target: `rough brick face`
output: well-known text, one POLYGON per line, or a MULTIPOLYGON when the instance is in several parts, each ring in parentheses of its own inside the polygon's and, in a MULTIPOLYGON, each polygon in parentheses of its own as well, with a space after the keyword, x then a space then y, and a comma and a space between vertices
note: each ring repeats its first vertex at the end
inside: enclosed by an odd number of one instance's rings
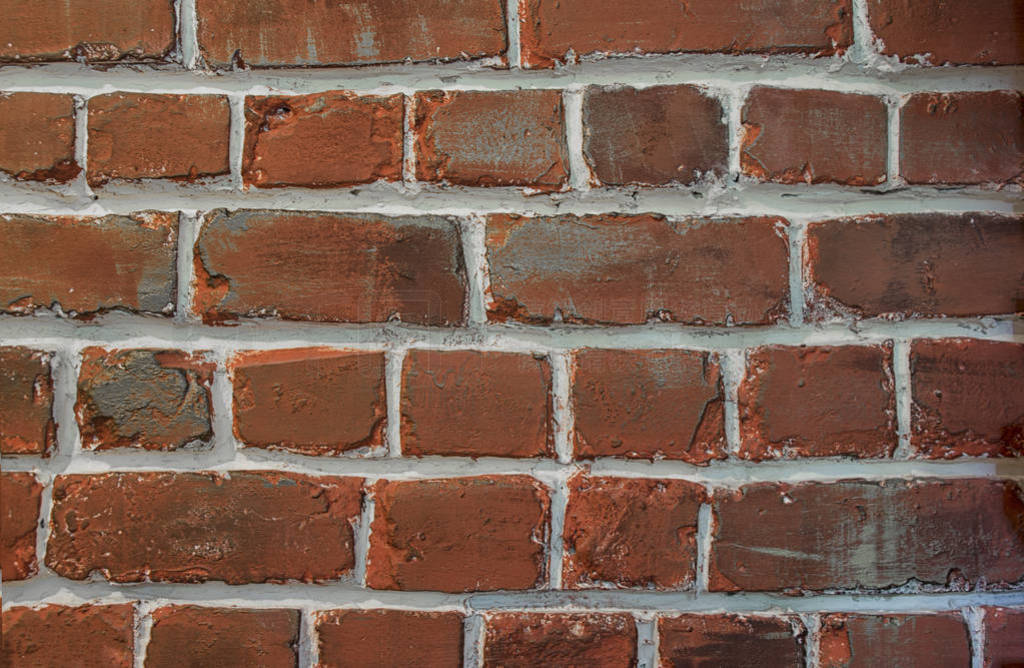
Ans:
POLYGON ((942 94, 924 93, 911 96, 901 109, 900 170, 902 177, 910 184, 964 184, 1007 183, 1024 184, 1024 97, 1016 90, 942 94))
POLYGON ((247 446, 284 450, 311 455, 331 455, 362 448, 382 447, 386 416, 383 353, 343 351, 327 349, 295 349, 252 352, 235 357, 231 365, 234 393, 235 434, 247 446))
POLYGON ((577 457, 613 456, 652 459, 677 459, 699 465, 725 456, 724 395, 717 356, 708 353, 676 350, 647 350, 627 351, 588 349, 576 353, 573 375, 574 444, 577 457))
POLYGON ((172 606, 158 609, 152 613, 153 624, 146 652, 145 668, 174 668, 180 666, 233 666, 254 665, 285 668, 296 666, 298 661, 299 613, 294 610, 247 610, 190 606, 172 606))
POLYGON ((32 473, 2 472, 0 476, 0 496, 2 503, 0 510, 0 566, 5 582, 27 579, 36 573, 38 569, 36 554, 36 534, 39 521, 40 503, 42 486, 32 473))
POLYGON ((156 314, 173 312, 176 295, 176 254, 177 214, 145 212, 128 216, 112 215, 97 218, 0 215, 0 235, 5 241, 0 247, 0 313, 30 314, 38 309, 60 306, 63 313, 85 317, 113 309, 122 309, 156 314))
POLYGON ((564 127, 561 91, 554 90, 521 90, 491 92, 469 91, 429 92, 416 94, 414 124, 417 180, 474 186, 530 186, 543 189, 559 189, 568 179, 568 161, 564 127))
POLYGON ((485 621, 485 633, 483 655, 483 666, 509 668, 531 668, 539 665, 558 667, 581 666, 603 666, 618 668, 636 665, 636 623, 630 615, 507 613, 489 615, 485 621))
POLYGON ((55 442, 56 426, 52 413, 53 399, 53 382, 51 374, 52 354, 19 347, 0 347, 0 435, 0 454, 43 454, 48 452, 55 442))
POLYGON ((316 632, 319 639, 319 660, 323 668, 339 668, 343 666, 358 666, 368 668, 389 668, 393 666, 420 666, 456 667, 462 665, 463 619, 461 614, 453 612, 418 612, 402 610, 337 610, 320 613, 316 619, 316 632))
POLYGON ((808 272, 812 319, 825 320, 840 315, 859 317, 893 316, 908 317, 965 316, 1015 313, 1024 310, 1024 280, 1018 267, 1024 254, 1024 218, 981 213, 961 214, 924 213, 833 220, 809 225, 805 260, 808 272))
POLYGON ((16 93, 0 94, 0 171, 22 180, 66 182, 75 178, 81 170, 74 157, 75 135, 74 100, 70 95, 22 92, 16 93))
POLYGON ((217 579, 232 584, 294 581, 321 582, 341 578, 354 566, 352 522, 360 511, 360 478, 304 477, 295 474, 232 472, 228 475, 165 472, 59 476, 54 483, 52 525, 46 556, 47 565, 62 576, 76 580, 86 579, 95 571, 112 582, 198 582, 217 579))
POLYGON ((787 457, 826 456, 889 457, 897 446, 895 399, 890 344, 878 346, 812 347, 765 347, 748 352, 746 373, 738 391, 741 439, 740 457, 759 460, 787 457))
POLYGON ((563 571, 563 587, 574 588, 601 586, 676 589, 689 587, 695 578, 697 518, 699 507, 706 499, 704 487, 687 481, 577 476, 570 480, 563 541, 565 552, 563 571))
POLYGON ((783 183, 834 183, 859 186, 880 184, 886 180, 886 162, 887 112, 881 98, 828 91, 779 89, 756 87, 749 94, 742 111, 742 149, 740 157, 743 173, 759 180, 783 183))
POLYGON ((938 588, 961 588, 984 579, 990 587, 1024 578, 1024 543, 1019 532, 1024 518, 1024 495, 1018 485, 1009 481, 968 479, 943 481, 899 480, 788 484, 762 483, 716 494, 714 501, 715 526, 710 565, 710 589, 714 591, 771 591, 778 590, 883 589, 902 585, 913 579, 938 588))
POLYGON ((461 246, 454 223, 437 216, 382 217, 370 214, 338 214, 282 211, 218 210, 208 215, 195 247, 196 296, 194 309, 208 322, 216 323, 241 317, 277 317, 281 319, 344 322, 382 322, 396 317, 405 322, 428 325, 456 324, 462 322, 466 288, 461 246))
POLYGON ((173 450, 188 446, 201 445, 212 437, 210 387, 215 366, 204 353, 188 354, 179 351, 145 349, 108 351, 97 347, 83 350, 75 411, 84 448, 102 450, 121 447, 132 447, 150 450, 173 450))
POLYGON ((133 634, 134 610, 131 604, 70 607, 55 605, 48 605, 35 609, 28 607, 15 607, 3 610, 2 663, 9 666, 60 666, 83 665, 87 656, 90 665, 118 668, 130 668, 133 664, 133 634))
POLYGON ((242 172, 245 183, 262 187, 294 185, 312 187, 344 186, 381 180, 398 181, 402 176, 404 103, 401 95, 382 97, 358 97, 349 93, 336 91, 302 96, 246 97, 245 149, 242 172))
POLYGON ((492 476, 404 482, 381 482, 374 486, 375 514, 371 530, 367 585, 375 589, 434 590, 451 592, 532 589, 545 581, 544 546, 548 532, 548 496, 540 483, 524 476, 492 476))
POLYGON ((654 318, 690 324, 769 324, 787 312, 788 266, 784 219, 776 218, 670 220, 653 214, 628 217, 612 215, 570 216, 531 218, 500 214, 489 216, 486 243, 491 288, 489 314, 491 321, 515 320, 534 323, 551 323, 558 315, 562 321, 581 323, 632 324, 654 318))
POLYGON ((551 423, 551 373, 546 359, 527 354, 463 351, 416 350, 406 356, 403 369, 402 416, 402 451, 408 455, 459 455, 466 456, 539 457, 553 455, 551 423))
POLYGON ((887 663, 898 657, 899 665, 915 667, 971 665, 971 657, 968 630, 960 613, 925 615, 878 615, 836 614, 824 616, 821 623, 822 627, 819 643, 821 668, 869 668, 887 663))
POLYGON ((742 5, 705 0, 691 0, 683 4, 662 0, 640 3, 625 3, 608 0, 589 2, 582 0, 526 0, 522 5, 521 27, 524 62, 535 67, 552 65, 555 61, 571 61, 570 50, 577 56, 595 53, 665 52, 790 53, 829 54, 843 50, 852 43, 853 33, 850 0, 816 0, 812 2, 777 0, 742 5))
POLYGON ((616 87, 587 89, 583 105, 584 154, 596 178, 606 185, 691 183, 702 175, 720 175, 726 171, 728 158, 728 138, 721 103, 694 86, 661 86, 642 89, 616 87))
POLYGON ((984 609, 983 631, 984 635, 983 655, 985 659, 984 664, 985 668, 1009 668, 1016 665, 1024 664, 1024 610, 993 607, 984 609))
POLYGON ((675 617, 663 617, 658 620, 659 654, 662 666, 804 666, 803 639, 805 632, 799 622, 791 618, 726 614, 710 615, 686 614, 675 617))
POLYGON ((501 55, 506 47, 504 4, 499 0, 429 0, 413 5, 395 0, 360 0, 342 3, 312 3, 302 0, 198 0, 199 43, 208 63, 217 67, 246 64, 255 67, 294 65, 350 65, 411 60, 416 61, 501 55))

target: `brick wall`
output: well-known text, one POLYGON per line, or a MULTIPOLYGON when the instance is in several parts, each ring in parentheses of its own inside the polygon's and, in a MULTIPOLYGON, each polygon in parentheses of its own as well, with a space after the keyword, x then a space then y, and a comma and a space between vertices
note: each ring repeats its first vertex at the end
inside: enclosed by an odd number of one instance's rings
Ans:
POLYGON ((501 0, 318 3, 295 0, 51 0, 5 4, 0 31, 0 512, 4 662, 13 665, 72 665, 88 656, 104 666, 241 665, 573 665, 1000 666, 1024 661, 1024 218, 1019 214, 1024 157, 1019 6, 1014 0, 953 4, 936 0, 764 0, 760 3, 501 0))

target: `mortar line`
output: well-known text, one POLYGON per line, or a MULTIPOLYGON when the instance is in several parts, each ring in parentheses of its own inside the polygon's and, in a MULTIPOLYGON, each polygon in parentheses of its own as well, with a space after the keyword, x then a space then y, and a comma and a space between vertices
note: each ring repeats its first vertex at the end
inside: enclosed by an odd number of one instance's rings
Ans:
POLYGON ((893 377, 895 392, 898 445, 893 455, 893 459, 908 459, 914 454, 911 443, 912 413, 912 390, 910 364, 910 356, 911 340, 905 338, 893 339, 892 358, 893 377))
POLYGON ((584 148, 585 142, 585 131, 583 113, 585 90, 578 86, 570 86, 562 91, 562 98, 564 114, 566 143, 569 165, 569 187, 575 191, 587 191, 591 189, 592 174, 586 160, 584 148))
POLYGON ((697 515, 695 573, 694 591, 698 596, 709 591, 709 576, 713 534, 713 519, 711 502, 714 495, 714 488, 709 484, 706 488, 708 500, 700 505, 697 515))
POLYGON ((402 456, 401 433, 401 416, 402 378, 403 366, 407 350, 403 347, 392 347, 385 354, 386 363, 385 372, 386 394, 386 415, 385 444, 388 457, 397 458, 402 456))
POLYGON ((738 183, 742 177, 741 152, 742 154, 744 128, 742 121, 742 112, 745 101, 753 85, 748 85, 725 89, 720 96, 724 109, 728 146, 727 166, 729 183, 738 183))
POLYGON ((657 615, 647 613, 634 616, 637 632, 637 668, 655 668, 658 664, 658 646, 657 615))
POLYGON ((968 630, 969 642, 971 654, 971 668, 985 668, 985 634, 984 619, 986 612, 983 607, 975 606, 968 606, 961 611, 968 630))
POLYGON ((804 626, 806 634, 805 639, 805 668, 818 668, 820 665, 820 646, 821 616, 817 613, 807 613, 799 615, 800 620, 804 626))
POLYGON ((174 321, 183 324, 199 321, 192 311, 193 300, 192 287, 194 277, 194 245, 198 237, 198 232, 200 225, 200 213, 181 213, 179 217, 177 237, 176 268, 176 300, 174 321))
POLYGON ((355 559, 353 570, 353 579, 356 584, 362 587, 367 587, 367 574, 372 526, 375 514, 375 498, 373 492, 373 480, 367 480, 364 487, 360 515, 354 527, 354 539, 353 548, 355 559))
POLYGON ((519 0, 506 0, 505 7, 507 38, 507 57, 509 69, 518 70, 523 68, 521 49, 521 35, 520 12, 519 0))
POLYGON ((905 183, 901 175, 901 110, 905 101, 903 97, 896 95, 887 95, 885 99, 887 114, 887 145, 886 164, 887 174, 886 187, 891 188, 905 187, 905 183))
POLYGON ((466 615, 463 619, 463 643, 464 647, 463 656, 463 668, 483 668, 483 662, 485 627, 485 620, 480 613, 466 615))
POLYGON ((550 532, 548 544, 548 590, 560 590, 563 586, 563 572, 565 551, 564 546, 564 528, 569 494, 567 479, 571 472, 563 471, 553 482, 550 487, 550 532))
POLYGON ((156 601, 138 601, 134 605, 133 644, 133 662, 134 668, 145 668, 145 664, 153 627, 152 613, 161 605, 156 601))
POLYGON ((574 360, 574 355, 572 351, 553 352, 548 355, 548 362, 551 372, 551 400, 553 428, 553 443, 557 461, 562 464, 569 464, 573 458, 573 440, 574 418, 571 398, 574 360))
POLYGON ((245 111, 245 94, 229 94, 228 101, 230 109, 229 154, 230 175, 232 186, 235 190, 244 190, 245 186, 242 172, 244 160, 246 126, 245 111))
MULTIPOLYGON (((43 485, 40 494, 40 500, 39 515, 36 522, 35 543, 35 553, 37 566, 36 577, 43 575, 57 575, 46 563, 48 541, 51 529, 51 519, 53 500, 53 487, 55 476, 46 470, 35 473, 36 480, 43 485)), ((10 583, 0 583, 5 586, 10 583)))
MULTIPOLYGON (((215 351, 212 355, 215 361, 216 366, 211 387, 213 440, 209 456, 215 460, 226 462, 235 461, 242 453, 234 433, 234 408, 233 385, 230 369, 231 355, 215 351)), ((196 454, 189 454, 190 458, 195 458, 196 454)))
POLYGON ((404 94, 403 99, 403 146, 402 177, 403 183, 406 187, 415 189, 417 182, 416 173, 417 169, 415 147, 415 120, 416 100, 414 94, 404 94))
POLYGON ((81 438, 75 412, 78 389, 78 378, 81 366, 81 350, 84 342, 76 341, 63 342, 54 356, 55 364, 50 365, 54 384, 53 409, 53 416, 57 423, 55 450, 51 455, 49 468, 55 471, 61 471, 70 467, 82 450, 81 438))
POLYGON ((746 371, 746 352, 741 349, 727 349, 720 352, 718 357, 720 366, 724 395, 724 414, 726 445, 726 450, 730 459, 738 458, 742 445, 738 399, 738 390, 746 371))
POLYGON ((88 97, 77 94, 74 98, 74 115, 75 135, 73 156, 81 171, 69 186, 71 192, 78 191, 83 198, 93 198, 93 192, 88 183, 88 114, 88 97))
POLYGON ((792 223, 787 227, 788 249, 790 316, 789 320, 791 326, 799 327, 805 324, 806 300, 806 292, 805 288, 807 269, 805 265, 805 250, 807 230, 806 224, 792 223))
POLYGON ((196 0, 177 0, 176 5, 177 9, 178 45, 182 66, 187 70, 196 70, 198 66, 199 53, 198 34, 198 17, 196 9, 196 0))
POLYGON ((486 218, 482 216, 470 216, 460 220, 460 237, 467 274, 468 287, 467 306, 467 321, 470 327, 487 325, 487 296, 489 289, 489 272, 486 247, 486 218))
POLYGON ((313 668, 319 665, 320 660, 319 653, 319 646, 316 629, 315 612, 311 609, 307 607, 300 610, 300 622, 298 652, 298 668, 313 668))

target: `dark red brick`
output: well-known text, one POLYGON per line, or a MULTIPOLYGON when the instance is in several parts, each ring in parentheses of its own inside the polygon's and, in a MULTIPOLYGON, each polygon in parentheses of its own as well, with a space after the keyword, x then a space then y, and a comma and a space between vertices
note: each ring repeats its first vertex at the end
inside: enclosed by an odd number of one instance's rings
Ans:
POLYGON ((114 605, 91 605, 76 607, 48 605, 35 609, 27 607, 15 607, 2 610, 2 663, 6 666, 90 666, 109 668, 131 668, 133 664, 134 630, 134 610, 131 604, 114 605))
POLYGON ((307 476, 267 472, 231 472, 227 474, 174 473, 169 472, 58 476, 54 485, 52 523, 45 563, 63 577, 81 581, 96 573, 113 582, 199 582, 217 579, 232 584, 297 581, 320 582, 337 579, 349 573, 355 564, 352 523, 359 514, 361 479, 307 476))
POLYGON ((889 615, 832 614, 825 616, 821 621, 819 665, 823 668, 869 668, 884 664, 925 668, 936 666, 971 666, 971 651, 967 628, 960 613, 940 614, 889 615))
POLYGON ((47 454, 55 443, 56 427, 52 412, 53 400, 53 381, 51 373, 52 354, 21 347, 0 347, 0 448, 2 454, 47 454))
POLYGON ((701 666, 767 666, 796 667, 804 665, 804 642, 805 630, 798 620, 791 618, 729 614, 686 614, 676 617, 658 618, 659 656, 663 666, 696 667, 701 666))
POLYGON ((992 607, 984 609, 984 642, 982 652, 985 668, 1014 668, 1024 665, 1024 610, 1018 609, 992 607))
POLYGON ((539 665, 557 668, 576 666, 599 666, 613 668, 634 666, 636 661, 637 630, 634 618, 625 614, 550 614, 514 612, 491 614, 486 617, 483 656, 483 666, 507 668, 532 668, 539 665))
POLYGON ((548 531, 548 495, 541 484, 527 476, 491 476, 434 480, 379 482, 374 487, 375 513, 371 531, 367 576, 367 585, 377 589, 432 590, 450 592, 529 589, 539 586, 546 580, 545 547, 548 531))
MULTIPOLYGON (((42 486, 32 473, 2 472, 0 476, 0 497, 2 501, 0 508, 0 568, 5 582, 28 579, 38 571, 36 553, 36 534, 39 523, 42 486)), ((4 625, 6 633, 6 619, 4 625)))
POLYGON ((81 170, 75 159, 75 116, 74 99, 70 95, 24 92, 0 94, 0 170, 20 180, 66 182, 74 179, 81 170))
POLYGON ((346 666, 369 668, 389 668, 395 666, 420 666, 457 667, 462 665, 463 619, 461 614, 454 612, 424 612, 391 609, 387 610, 337 610, 317 614, 316 627, 319 643, 319 664, 325 668, 339 668, 346 666))
POLYGON ((408 455, 453 455, 470 456, 537 457, 553 455, 553 439, 551 419, 551 372, 546 359, 527 354, 469 351, 414 350, 408 353, 403 367, 402 412, 402 452, 408 455))
POLYGON ((297 610, 274 609, 256 610, 191 606, 171 606, 158 609, 152 613, 153 623, 150 637, 146 650, 145 668, 176 668, 182 666, 252 666, 289 668, 297 666, 300 616, 297 610))
POLYGON ((788 259, 785 219, 771 218, 670 220, 655 214, 631 216, 610 215, 566 216, 531 218, 496 213, 489 217, 486 243, 490 277, 489 314, 491 321, 515 320, 532 323, 549 323, 556 319, 576 323, 634 324, 653 319, 708 325, 773 323, 788 312, 788 259))
POLYGON ((572 403, 575 421, 573 435, 576 456, 585 458, 603 456, 652 459, 675 459, 701 465, 725 457, 724 394, 717 356, 709 353, 680 350, 611 350, 585 349, 576 354, 573 375, 572 403))

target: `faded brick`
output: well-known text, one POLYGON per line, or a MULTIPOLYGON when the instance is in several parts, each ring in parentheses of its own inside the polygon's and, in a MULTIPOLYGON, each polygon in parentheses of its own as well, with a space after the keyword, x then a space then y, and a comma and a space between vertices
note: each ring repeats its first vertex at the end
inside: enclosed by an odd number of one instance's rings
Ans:
POLYGON ((0 450, 1 454, 47 454, 55 443, 56 427, 52 412, 53 400, 53 382, 51 371, 52 354, 21 347, 0 347, 0 450))
POLYGON ((553 614, 508 612, 486 615, 483 655, 483 664, 488 667, 515 668, 590 666, 614 668, 635 666, 637 637, 636 624, 629 614, 553 614))
POLYGON ((152 628, 146 649, 145 668, 177 668, 181 666, 259 666, 263 668, 293 668, 298 665, 298 654, 300 614, 295 610, 271 609, 259 610, 203 607, 199 606, 170 606, 157 609, 152 614, 152 628))
POLYGON ((1011 668, 1024 665, 1024 610, 1006 608, 993 607, 984 609, 984 641, 983 652, 985 668, 1011 668))
POLYGON ((72 95, 23 92, 0 93, 0 170, 20 180, 50 181, 62 183, 74 179, 81 170, 75 159, 75 105, 72 95))
POLYGON ((134 625, 135 617, 132 603, 115 605, 90 605, 75 607, 48 605, 35 609, 28 607, 15 607, 2 610, 2 663, 6 666, 86 666, 98 668, 129 668, 133 667, 134 625))
POLYGON ((2 472, 0 476, 0 497, 3 501, 0 509, 0 568, 5 582, 28 579, 38 571, 36 553, 36 534, 39 523, 42 486, 32 473, 2 472))
POLYGON ((935 666, 971 666, 971 652, 967 628, 960 613, 939 614, 887 615, 833 614, 822 617, 819 645, 819 665, 823 668, 870 668, 881 665, 897 665, 909 668, 931 668, 935 666))
POLYGON ((462 665, 463 616, 455 612, 422 612, 392 609, 382 610, 336 610, 319 613, 316 618, 316 635, 319 640, 319 664, 325 668, 339 668, 347 666, 363 668, 390 668, 394 666, 430 666, 456 668, 462 665))
POLYGON ((662 666, 699 667, 708 666, 799 668, 804 665, 804 637, 806 632, 802 624, 794 618, 753 615, 723 614, 685 614, 674 617, 663 617, 657 620, 659 657, 662 666))

